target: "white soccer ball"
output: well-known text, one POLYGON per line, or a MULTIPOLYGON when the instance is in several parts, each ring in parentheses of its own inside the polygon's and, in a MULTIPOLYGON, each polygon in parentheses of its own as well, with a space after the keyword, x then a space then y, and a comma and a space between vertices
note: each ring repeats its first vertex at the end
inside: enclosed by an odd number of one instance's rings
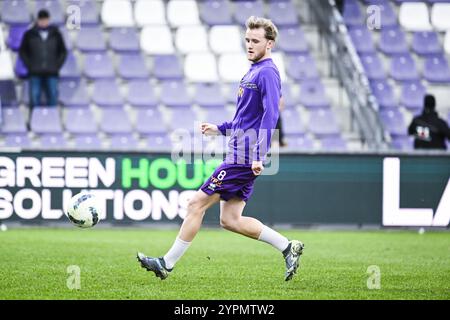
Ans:
POLYGON ((66 213, 70 221, 76 226, 82 228, 90 228, 96 225, 99 221, 100 212, 99 211, 96 198, 93 194, 84 192, 74 195, 69 202, 66 213))

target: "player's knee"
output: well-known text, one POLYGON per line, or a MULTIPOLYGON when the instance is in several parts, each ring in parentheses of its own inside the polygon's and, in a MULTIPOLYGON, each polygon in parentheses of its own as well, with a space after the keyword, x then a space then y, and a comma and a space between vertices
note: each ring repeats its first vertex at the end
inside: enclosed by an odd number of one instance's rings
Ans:
POLYGON ((220 223, 221 227, 225 229, 230 231, 234 231, 236 228, 236 223, 235 219, 228 217, 221 217, 220 219, 220 223))
POLYGON ((187 211, 188 215, 191 214, 191 215, 194 214, 200 213, 202 212, 203 204, 198 199, 194 198, 188 202, 187 211))

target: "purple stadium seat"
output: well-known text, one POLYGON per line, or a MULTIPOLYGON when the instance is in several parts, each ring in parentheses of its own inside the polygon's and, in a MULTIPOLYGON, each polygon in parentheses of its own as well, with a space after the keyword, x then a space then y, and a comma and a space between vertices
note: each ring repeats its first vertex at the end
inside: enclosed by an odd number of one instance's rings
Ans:
POLYGON ((287 74, 295 80, 300 81, 308 79, 318 79, 319 75, 316 64, 313 58, 307 53, 303 54, 299 54, 293 55, 288 56, 287 63, 287 74))
POLYGON ((6 147, 25 148, 31 147, 31 140, 28 135, 27 133, 17 133, 13 134, 9 134, 5 135, 5 145, 6 147))
POLYGON ((282 96, 284 103, 285 110, 286 109, 290 109, 294 108, 300 104, 300 101, 299 96, 293 93, 293 89, 291 85, 287 83, 284 84, 282 84, 282 96))
POLYGON ((198 120, 200 120, 205 122, 212 123, 218 125, 222 124, 223 123, 232 119, 231 117, 232 117, 226 109, 222 108, 218 108, 210 109, 206 108, 202 110, 204 110, 205 114, 203 118, 198 120))
POLYGON ((370 80, 382 80, 386 79, 386 73, 383 66, 381 61, 379 58, 378 54, 375 52, 371 54, 364 54, 360 55, 360 58, 365 71, 367 76, 370 80))
POLYGON ((384 125, 385 129, 393 136, 403 136, 407 135, 407 130, 404 118, 401 112, 397 110, 389 110, 387 111, 383 111, 379 112, 381 121, 384 125))
POLYGON ((128 93, 127 100, 129 104, 135 107, 155 107, 159 104, 153 88, 147 80, 133 80, 128 82, 128 93))
POLYGON ((170 124, 172 130, 183 129, 181 130, 186 130, 190 132, 194 132, 197 128, 196 129, 195 123, 199 121, 199 120, 196 115, 192 109, 186 109, 180 112, 176 110, 172 113, 170 124))
POLYGON ((398 5, 399 5, 403 3, 410 2, 427 2, 423 0, 392 0, 398 5))
POLYGON ((78 31, 76 43, 79 50, 83 52, 102 52, 106 50, 106 42, 100 27, 94 26, 83 27, 78 31))
POLYGON ((26 0, 7 0, 5 1, 1 1, 1 6, 0 13, 2 21, 7 24, 12 25, 28 25, 31 21, 31 16, 30 12, 29 7, 26 0))
POLYGON ((360 0, 366 5, 372 5, 383 4, 387 2, 389 2, 392 0, 360 0))
POLYGON ((223 108, 226 102, 221 90, 221 87, 216 83, 211 84, 203 83, 197 83, 195 89, 194 98, 194 103, 196 103, 200 106, 206 108, 212 108, 216 107, 219 108, 223 108))
POLYGON ((81 74, 77 59, 76 58, 73 53, 73 52, 69 51, 65 62, 61 70, 60 71, 60 78, 63 79, 76 79, 80 78, 81 74))
POLYGON ((154 59, 153 75, 160 80, 179 80, 183 79, 184 75, 183 68, 178 57, 175 55, 162 55, 160 56, 155 56, 154 59))
POLYGON ((293 27, 285 27, 279 29, 279 42, 275 49, 279 49, 289 54, 296 53, 307 53, 309 49, 308 43, 306 39, 303 30, 298 26, 293 27))
POLYGON ((192 100, 188 93, 184 83, 180 81, 163 81, 161 85, 161 94, 160 99, 162 103, 169 107, 185 107, 187 108, 191 106, 192 100))
POLYGON ((58 133, 62 133, 62 128, 59 107, 55 106, 56 107, 38 107, 33 108, 31 115, 30 128, 36 133, 41 134, 52 133, 50 134, 58 133))
POLYGON ((358 53, 373 53, 375 50, 374 42, 373 41, 371 32, 368 30, 366 26, 361 26, 363 27, 353 27, 349 29, 349 34, 358 53))
POLYGON ((114 51, 119 52, 140 52, 140 47, 138 35, 135 28, 114 28, 110 30, 109 41, 110 46, 114 51))
POLYGON ((399 28, 393 27, 395 28, 382 28, 379 43, 379 47, 382 52, 388 55, 400 54, 404 54, 410 51, 405 39, 405 36, 402 30, 399 28))
POLYGON ((234 3, 234 7, 233 14, 234 19, 239 25, 244 26, 246 21, 251 15, 258 16, 264 16, 264 6, 262 0, 251 0, 247 1, 238 1, 234 3))
POLYGON ((126 134, 114 134, 110 136, 110 147, 108 148, 115 150, 132 150, 137 149, 138 145, 138 141, 137 140, 133 135, 129 133, 124 133, 126 134))
POLYGON ((61 149, 66 149, 68 145, 67 141, 63 135, 64 134, 58 133, 53 133, 49 134, 43 134, 41 135, 39 140, 41 148, 44 149, 56 150, 61 149))
POLYGON ((325 137, 320 140, 321 144, 321 148, 322 150, 333 151, 346 151, 348 146, 347 145, 346 141, 340 136, 336 136, 332 137, 325 137))
POLYGON ((112 78, 115 76, 114 71, 113 65, 110 57, 105 53, 91 53, 85 55, 84 70, 84 74, 90 79, 112 78))
POLYGON ((410 151, 414 149, 413 146, 413 139, 412 137, 404 136, 395 136, 393 137, 392 138, 391 146, 394 150, 405 151, 410 151))
POLYGON ((442 47, 440 43, 436 32, 432 31, 427 32, 415 32, 413 36, 412 45, 412 49, 419 55, 425 56, 434 55, 438 55, 443 53, 442 47))
POLYGON ((275 25, 279 27, 288 26, 297 26, 299 23, 299 19, 297 14, 297 10, 292 2, 288 0, 288 1, 279 2, 277 1, 272 1, 269 3, 269 7, 267 11, 268 18, 272 20, 275 25))
POLYGON ((419 81, 419 74, 414 60, 408 52, 407 54, 397 55, 392 57, 391 61, 390 70, 390 74, 393 79, 397 81, 419 81))
POLYGON ((19 108, 4 108, 4 106, 1 110, 2 114, 2 121, 0 125, 0 133, 23 133, 27 132, 26 124, 24 116, 19 108))
POLYGON ((78 150, 97 150, 101 149, 102 145, 101 141, 100 140, 96 134, 78 134, 74 136, 75 148, 78 150))
POLYGON ((226 101, 229 103, 235 104, 237 102, 237 98, 240 84, 238 83, 231 83, 227 85, 227 90, 226 101))
POLYGON ((318 137, 332 136, 336 136, 340 134, 340 129, 338 125, 334 114, 331 110, 327 109, 321 109, 319 110, 315 110, 310 112, 310 118, 308 123, 309 131, 318 137))
POLYGON ((137 109, 137 114, 136 123, 135 127, 137 132, 143 135, 151 134, 156 133, 165 133, 167 130, 164 124, 163 117, 161 113, 158 109, 154 108, 150 108, 144 109, 137 109))
POLYGON ((363 5, 380 5, 390 2, 390 0, 360 0, 360 3, 361 1, 363 5))
POLYGON ((291 151, 311 151, 314 149, 314 145, 312 140, 306 136, 300 135, 286 135, 285 139, 287 143, 287 146, 282 150, 291 151))
POLYGON ((305 128, 304 128, 302 123, 300 120, 300 116, 297 110, 295 109, 288 109, 290 110, 285 110, 279 114, 282 118, 283 129, 286 134, 297 135, 301 135, 305 134, 305 128))
POLYGON ((34 16, 36 17, 39 10, 41 9, 45 9, 49 11, 51 18, 51 23, 57 25, 63 25, 65 22, 65 14, 60 2, 61 1, 53 0, 54 1, 46 0, 36 0, 35 7, 35 14, 34 16))
POLYGON ((8 47, 14 51, 18 51, 24 34, 27 30, 28 29, 28 25, 14 25, 10 27, 7 42, 8 47))
POLYGON ((343 13, 343 17, 345 22, 348 26, 361 26, 364 22, 364 16, 359 6, 358 1, 354 0, 346 0, 344 3, 343 13))
POLYGON ((120 92, 119 87, 115 81, 111 79, 104 80, 96 80, 94 83, 94 88, 92 97, 92 101, 100 107, 122 107, 124 104, 124 100, 120 92))
POLYGON ((68 132, 75 134, 79 134, 96 133, 97 131, 97 125, 93 114, 89 108, 72 108, 67 110, 65 121, 65 127, 68 132))
POLYGON ((400 99, 400 104, 411 111, 417 114, 418 112, 422 110, 423 106, 424 97, 426 93, 425 87, 419 82, 413 82, 409 83, 405 83, 402 87, 400 99))
POLYGON ((140 53, 124 53, 119 56, 119 63, 117 69, 118 73, 122 78, 126 80, 139 79, 149 79, 149 72, 146 66, 143 58, 140 53))
POLYGON ((306 80, 301 83, 300 94, 300 100, 299 102, 309 109, 325 108, 329 108, 330 105, 325 93, 325 90, 320 80, 306 80))
POLYGON ((63 38, 63 40, 65 44, 67 50, 69 51, 73 49, 73 43, 66 28, 67 27, 60 27, 59 29, 63 38))
POLYGON ((99 9, 97 3, 99 2, 95 0, 70 0, 68 1, 67 2, 67 7, 71 6, 69 5, 74 5, 79 7, 81 12, 81 17, 80 15, 81 21, 81 27, 88 26, 97 25, 99 22, 99 9))
POLYGON ((397 108, 397 103, 395 99, 392 87, 389 85, 387 81, 383 80, 375 80, 377 81, 372 81, 370 82, 370 86, 374 95, 378 102, 380 109, 390 109, 397 108))
POLYGON ((90 102, 87 91, 86 81, 83 79, 72 79, 70 80, 61 80, 59 83, 59 98, 62 104, 67 107, 88 107, 90 102))
POLYGON ((201 20, 206 24, 210 26, 215 25, 229 25, 233 23, 231 13, 230 3, 228 1, 218 0, 208 0, 210 1, 201 2, 199 5, 199 12, 201 20))
POLYGON ((107 110, 103 110, 102 119, 100 123, 101 130, 109 134, 117 134, 132 133, 132 128, 131 123, 126 112, 123 108, 112 108, 107 110))
POLYGON ((171 151, 172 149, 172 142, 170 138, 167 134, 151 134, 146 136, 146 145, 149 150, 154 151, 171 151))
POLYGON ((17 58, 14 68, 14 71, 17 77, 23 79, 25 79, 28 75, 28 70, 27 68, 20 57, 18 55, 17 58))
POLYGON ((395 12, 390 4, 390 2, 385 0, 376 0, 371 4, 373 5, 377 5, 380 9, 380 16, 381 28, 385 28, 394 27, 398 25, 398 20, 396 12, 395 12))
POLYGON ((426 58, 424 65, 423 71, 423 75, 426 80, 433 83, 450 83, 450 69, 447 61, 445 56, 440 55, 426 58))
MULTIPOLYGON (((377 5, 380 10, 381 24, 381 28, 390 27, 392 27, 398 25, 398 20, 396 12, 395 12, 390 4, 390 0, 364 0, 362 1, 366 6, 373 5, 377 5)), ((370 14, 374 14, 371 11, 370 14)))
POLYGON ((0 80, 0 91, 1 103, 3 107, 15 107, 19 105, 18 99, 16 93, 14 82, 11 80, 0 80))

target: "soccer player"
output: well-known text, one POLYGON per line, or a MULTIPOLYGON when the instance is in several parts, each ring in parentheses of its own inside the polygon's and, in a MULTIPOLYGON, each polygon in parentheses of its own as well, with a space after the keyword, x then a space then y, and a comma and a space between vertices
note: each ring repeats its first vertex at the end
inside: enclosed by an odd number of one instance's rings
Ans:
POLYGON ((252 193, 255 180, 262 172, 264 168, 263 164, 269 147, 272 133, 275 128, 279 115, 279 103, 281 96, 281 84, 279 72, 271 57, 271 51, 274 46, 278 31, 276 27, 270 20, 252 16, 247 21, 245 39, 248 59, 252 62, 251 68, 241 80, 237 100, 237 110, 232 122, 226 122, 218 126, 208 123, 201 123, 201 132, 205 135, 230 135, 227 153, 224 161, 201 187, 189 202, 186 215, 178 235, 169 251, 163 257, 153 258, 138 252, 137 257, 142 267, 154 272, 158 278, 166 279, 178 261, 189 247, 200 228, 206 210, 216 203, 220 202, 220 224, 224 229, 270 244, 283 254, 286 266, 285 281, 291 280, 298 268, 304 245, 298 240, 289 241, 286 237, 265 225, 255 218, 242 216, 245 205, 252 193))

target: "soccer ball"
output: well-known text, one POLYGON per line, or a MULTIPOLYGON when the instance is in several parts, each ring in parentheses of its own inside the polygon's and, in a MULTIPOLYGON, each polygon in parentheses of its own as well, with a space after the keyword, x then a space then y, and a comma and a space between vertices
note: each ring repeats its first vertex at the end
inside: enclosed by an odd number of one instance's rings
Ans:
POLYGON ((97 200, 93 194, 89 193, 78 193, 71 198, 67 208, 66 213, 70 221, 76 226, 82 228, 89 228, 94 226, 98 223, 100 214, 97 203, 97 200))

